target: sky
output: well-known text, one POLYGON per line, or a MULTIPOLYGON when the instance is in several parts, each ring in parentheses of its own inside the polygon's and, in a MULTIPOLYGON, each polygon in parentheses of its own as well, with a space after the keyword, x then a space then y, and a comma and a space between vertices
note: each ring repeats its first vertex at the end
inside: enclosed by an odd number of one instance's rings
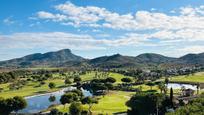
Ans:
POLYGON ((6 60, 23 56, 34 53, 44 53, 50 51, 56 51, 62 49, 71 49, 73 53, 88 58, 93 58, 106 55, 111 55, 119 53, 123 55, 136 56, 143 53, 156 53, 172 57, 178 57, 190 53, 199 53, 204 52, 204 0, 0 0, 0 60, 6 60))

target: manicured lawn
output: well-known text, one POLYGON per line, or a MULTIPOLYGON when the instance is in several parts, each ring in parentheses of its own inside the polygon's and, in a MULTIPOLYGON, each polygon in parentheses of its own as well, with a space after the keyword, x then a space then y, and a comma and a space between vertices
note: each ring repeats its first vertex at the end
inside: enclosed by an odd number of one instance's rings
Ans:
MULTIPOLYGON (((116 79, 116 83, 121 83, 121 79, 125 77, 129 77, 130 76, 125 76, 121 74, 115 73, 111 73, 110 72, 109 77, 112 77, 116 79)), ((85 81, 92 80, 94 78, 95 74, 95 72, 92 72, 88 73, 84 75, 81 76, 82 80, 85 81)), ((99 71, 98 73, 100 73, 99 71)), ((132 78, 131 76, 130 78, 132 78)))
MULTIPOLYGON (((103 97, 101 96, 99 97, 100 99, 98 104, 94 104, 92 108, 92 111, 94 115, 101 114, 107 115, 106 114, 110 115, 114 113, 122 112, 126 112, 128 108, 125 104, 135 92, 131 92, 117 91, 110 91, 108 94, 103 97)), ((65 109, 64 106, 61 105, 57 107, 60 111, 64 112, 68 112, 68 106, 70 105, 66 105, 65 109)), ((88 109, 88 106, 87 105, 83 105, 84 109, 88 109)))
POLYGON ((30 82, 25 86, 21 89, 17 90, 11 90, 13 91, 9 90, 8 86, 9 84, 10 83, 4 84, 0 84, 0 87, 5 89, 4 90, 4 92, 3 90, 0 94, 0 97, 9 98, 9 97, 18 96, 28 96, 38 94, 46 93, 58 90, 64 85, 64 80, 58 79, 51 79, 53 80, 48 80, 44 81, 47 83, 45 84, 40 87, 34 87, 36 86, 40 83, 36 82, 30 82), (51 90, 49 89, 48 85, 50 82, 54 82, 56 84, 56 88, 51 90))
MULTIPOLYGON (((5 89, 1 92, 0 93, 0 97, 4 97, 7 98, 17 96, 29 96, 39 94, 46 93, 58 90, 62 87, 64 86, 64 81, 60 75, 58 74, 54 74, 53 77, 57 79, 52 79, 44 81, 47 83, 45 84, 40 87, 34 87, 40 84, 38 83, 40 82, 33 82, 29 81, 27 85, 25 85, 22 89, 16 90, 9 90, 8 85, 9 87, 9 83, 4 84, 0 84, 0 88, 1 88, 5 89), (52 90, 49 89, 48 85, 50 82, 54 82, 56 84, 56 88, 52 90)), ((95 74, 95 72, 91 72, 89 73, 81 76, 81 77, 83 81, 90 80, 92 80, 94 78, 95 74)), ((118 81, 115 83, 119 83, 121 82, 121 78, 124 78, 125 76, 120 74, 114 73, 110 73, 109 77, 113 77, 118 81)))
POLYGON ((199 82, 204 83, 204 72, 200 72, 198 73, 193 74, 195 75, 183 76, 179 76, 173 77, 169 80, 174 81, 179 81, 192 82, 199 82))
MULTIPOLYGON (((142 89, 142 91, 146 91, 151 90, 151 87, 147 85, 143 84, 141 85, 137 85, 132 87, 137 88, 141 87, 142 89)), ((152 87, 152 90, 156 90, 159 91, 158 86, 156 85, 152 87)))

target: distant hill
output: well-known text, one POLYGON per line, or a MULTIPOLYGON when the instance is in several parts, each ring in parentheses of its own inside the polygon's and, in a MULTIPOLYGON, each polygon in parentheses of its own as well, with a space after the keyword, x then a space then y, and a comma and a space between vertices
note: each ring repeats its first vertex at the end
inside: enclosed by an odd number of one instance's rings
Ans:
POLYGON ((150 53, 146 53, 144 54, 139 55, 135 58, 140 62, 138 63, 152 63, 159 64, 164 63, 171 62, 177 59, 175 58, 168 57, 158 54, 150 53))
POLYGON ((64 49, 56 52, 50 52, 42 54, 40 53, 33 54, 25 56, 21 58, 11 59, 12 60, 4 61, 0 62, 0 66, 9 67, 37 67, 46 66, 51 67, 49 66, 54 66, 56 67, 60 65, 64 65, 64 63, 68 63, 69 62, 74 63, 80 62, 84 60, 86 60, 85 59, 79 56, 75 55, 68 49, 64 49))
POLYGON ((127 66, 132 67, 136 66, 136 62, 134 57, 127 56, 123 56, 119 54, 114 54, 116 55, 109 56, 105 56, 96 58, 89 61, 89 64, 95 67, 101 67, 116 68, 123 67, 127 66))
POLYGON ((199 53, 201 54, 188 54, 183 56, 179 58, 179 61, 186 64, 204 64, 204 53, 199 53))
POLYGON ((25 67, 75 67, 79 67, 83 66, 90 67, 113 68, 131 68, 138 67, 136 68, 151 67, 161 67, 189 65, 195 65, 197 64, 204 65, 204 53, 196 54, 188 54, 179 58, 176 58, 168 57, 158 54, 151 53, 147 53, 141 54, 135 57, 133 56, 122 56, 124 55, 117 54, 110 56, 105 56, 99 57, 92 59, 86 59, 82 57, 78 56, 74 54, 68 49, 64 49, 59 51, 53 52, 43 53, 45 54, 38 53, 25 56, 21 58, 18 58, 0 62, 0 66, 1 68, 6 67, 20 67, 18 68, 25 67))
POLYGON ((175 58, 166 57, 158 54, 148 53, 144 53, 146 54, 142 54, 135 57, 131 56, 123 56, 119 54, 114 55, 110 56, 105 56, 97 58, 90 60, 90 64, 97 67, 111 67, 109 68, 116 67, 129 67, 127 68, 134 67, 143 67, 152 66, 156 66, 163 63, 168 63, 175 60, 175 58))

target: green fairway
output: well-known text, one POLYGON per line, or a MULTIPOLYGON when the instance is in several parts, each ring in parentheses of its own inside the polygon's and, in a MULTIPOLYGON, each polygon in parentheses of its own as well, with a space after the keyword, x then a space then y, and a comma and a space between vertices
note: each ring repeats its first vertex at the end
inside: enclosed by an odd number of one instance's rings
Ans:
MULTIPOLYGON (((116 83, 121 83, 121 79, 125 77, 129 77, 129 76, 125 76, 121 74, 115 73, 111 73, 110 72, 109 77, 112 77, 116 79, 116 83)), ((82 80, 85 81, 92 80, 94 78, 95 74, 95 72, 92 72, 88 73, 84 75, 81 76, 82 80)), ((99 71, 99 73, 100 73, 100 72, 99 71)), ((131 78, 132 77, 130 77, 130 78, 131 78)))
MULTIPOLYGON (((144 84, 140 85, 132 86, 135 88, 141 88, 143 90, 141 91, 146 91, 151 90, 151 87, 147 85, 144 84)), ((152 91, 153 90, 159 91, 158 86, 156 85, 152 87, 152 91)))
POLYGON ((0 94, 0 97, 4 97, 7 98, 17 96, 29 96, 39 94, 46 93, 58 90, 64 85, 64 80, 58 79, 51 79, 53 80, 48 80, 44 81, 47 83, 45 84, 40 87, 35 87, 40 83, 36 82, 30 82, 21 89, 17 90, 9 90, 8 86, 9 84, 10 83, 4 84, 0 84, 0 87, 5 89, 4 90, 4 92, 3 90, 0 94), (54 82, 56 84, 56 88, 52 89, 53 90, 49 89, 48 85, 50 82, 54 82))
MULTIPOLYGON (((35 87, 39 85, 39 82, 33 82, 29 81, 28 84, 25 85, 22 89, 16 90, 9 90, 8 85, 9 87, 9 83, 4 84, 0 84, 0 88, 3 88, 3 90, 4 91, 0 92, 0 97, 4 97, 7 98, 17 96, 29 96, 33 95, 46 93, 58 90, 62 88, 63 86, 64 88, 64 81, 62 77, 58 74, 53 74, 53 77, 56 79, 51 79, 44 81, 47 83, 39 87, 35 87), (52 90, 49 89, 48 85, 50 82, 54 82, 56 84, 56 88, 52 90)), ((81 76, 82 80, 83 81, 92 80, 94 78, 95 72, 91 72, 81 76)), ((125 76, 120 74, 114 73, 110 73, 109 75, 110 77, 114 77, 116 79, 116 83, 121 83, 121 78, 124 78, 125 76)))
POLYGON ((169 80, 171 81, 179 81, 183 82, 181 81, 186 82, 197 82, 204 83, 204 72, 198 72, 200 73, 196 73, 192 75, 187 75, 189 76, 186 75, 173 77, 169 80))
MULTIPOLYGON (((92 111, 94 115, 101 114, 107 115, 106 114, 110 115, 114 113, 122 112, 126 112, 128 108, 125 104, 135 92, 131 92, 117 91, 110 91, 108 94, 103 97, 103 96, 98 97, 100 98, 100 99, 98 104, 94 104, 92 108, 92 111)), ((61 105, 56 107, 57 108, 61 111, 64 112, 68 112, 68 105, 69 107, 68 103, 65 107, 61 105)), ((88 106, 87 105, 83 105, 84 109, 88 109, 88 106)))

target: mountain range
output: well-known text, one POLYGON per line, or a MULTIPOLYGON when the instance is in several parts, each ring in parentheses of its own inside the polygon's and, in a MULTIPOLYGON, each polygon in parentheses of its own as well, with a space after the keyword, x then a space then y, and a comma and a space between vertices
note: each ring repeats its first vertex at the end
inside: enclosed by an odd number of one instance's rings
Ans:
POLYGON ((127 68, 138 67, 136 68, 145 67, 167 67, 172 66, 195 65, 199 64, 200 65, 204 65, 204 53, 196 54, 188 54, 178 58, 169 57, 158 54, 151 53, 147 53, 141 54, 137 56, 125 56, 118 54, 107 56, 98 57, 93 59, 86 59, 80 56, 78 56, 72 53, 71 50, 67 49, 63 49, 55 52, 50 52, 42 54, 40 53, 33 54, 29 55, 19 58, 3 61, 0 61, 0 66, 1 68, 8 67, 23 68, 30 67, 80 67, 84 66, 89 67, 112 68, 127 68))

